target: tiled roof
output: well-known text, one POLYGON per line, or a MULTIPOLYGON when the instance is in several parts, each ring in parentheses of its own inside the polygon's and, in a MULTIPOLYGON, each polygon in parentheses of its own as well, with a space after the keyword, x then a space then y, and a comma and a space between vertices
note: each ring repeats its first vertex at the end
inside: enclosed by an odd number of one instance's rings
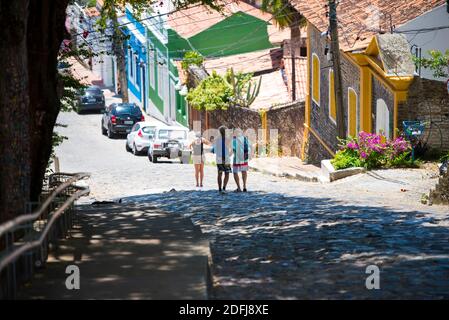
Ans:
POLYGON ((261 88, 258 96, 251 106, 252 109, 270 108, 272 105, 285 103, 290 101, 290 97, 280 69, 282 56, 282 51, 279 49, 269 49, 249 53, 234 55, 218 58, 210 59, 206 59, 204 63, 206 69, 210 74, 214 70, 219 74, 224 74, 228 68, 233 68, 235 72, 254 73, 261 73, 253 78, 258 81, 259 77, 262 77, 261 88))
MULTIPOLYGON (((397 27, 437 7, 446 3, 446 0, 346 0, 338 2, 337 13, 340 27, 339 32, 341 50, 349 51, 364 48, 368 45, 373 35, 379 33, 379 29, 387 33, 390 29, 390 19, 393 26, 397 27)), ((293 4, 307 20, 321 31, 326 31, 328 28, 328 19, 325 14, 327 10, 325 6, 328 2, 327 0, 292 0, 293 4)))
POLYGON ((244 2, 236 0, 232 2, 228 2, 224 4, 222 14, 205 6, 195 6, 174 12, 168 16, 168 22, 169 26, 184 38, 189 38, 209 28, 230 16, 240 11, 260 19, 268 22, 271 18, 271 14, 264 13, 260 10, 244 2))
POLYGON ((282 57, 282 51, 279 49, 267 49, 252 52, 216 58, 208 58, 204 61, 204 65, 207 71, 210 73, 214 70, 216 70, 218 74, 224 74, 228 68, 233 68, 236 72, 252 73, 279 68, 282 57))
MULTIPOLYGON (((296 94, 296 100, 304 101, 306 96, 307 90, 307 57, 295 57, 295 74, 296 84, 295 88, 296 94)), ((291 96, 292 86, 292 60, 293 59, 289 58, 284 59, 286 77, 289 95, 291 96)))

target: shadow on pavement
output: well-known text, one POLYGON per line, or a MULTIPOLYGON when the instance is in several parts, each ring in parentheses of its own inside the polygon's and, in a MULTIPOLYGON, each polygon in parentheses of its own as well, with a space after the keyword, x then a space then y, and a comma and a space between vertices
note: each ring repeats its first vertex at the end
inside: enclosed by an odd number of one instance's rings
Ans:
POLYGON ((218 299, 398 299, 406 298, 421 299, 449 298, 449 225, 447 216, 439 216, 417 211, 399 211, 386 207, 351 205, 337 202, 327 198, 296 197, 273 193, 253 192, 221 195, 214 191, 172 191, 159 194, 122 198, 124 202, 146 202, 168 212, 179 213, 191 218, 210 239, 214 265, 214 297, 218 299), (367 266, 375 264, 380 268, 380 290, 367 290, 365 284, 367 266))

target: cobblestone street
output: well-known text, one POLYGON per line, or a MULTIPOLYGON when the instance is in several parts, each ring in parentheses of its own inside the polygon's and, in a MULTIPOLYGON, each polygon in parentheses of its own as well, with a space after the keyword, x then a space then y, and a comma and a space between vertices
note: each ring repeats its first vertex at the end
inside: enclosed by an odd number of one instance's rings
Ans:
POLYGON ((232 193, 235 185, 231 178, 227 194, 221 196, 215 189, 216 170, 212 165, 205 168, 205 186, 202 191, 194 188, 193 166, 167 162, 156 164, 150 163, 146 157, 136 157, 125 151, 125 139, 109 139, 100 133, 100 115, 78 115, 74 113, 62 113, 58 121, 69 126, 58 131, 69 137, 56 151, 61 163, 61 171, 85 171, 93 173, 90 180, 91 196, 82 201, 88 203, 101 200, 114 200, 146 202, 170 213, 181 213, 199 225, 211 242, 214 282, 213 299, 254 299, 391 298, 449 298, 449 211, 447 207, 427 206, 420 204, 420 196, 436 184, 436 176, 428 170, 397 170, 376 171, 352 177, 330 184, 310 183, 253 173, 249 174, 249 193, 232 193), (380 290, 366 290, 366 267, 373 264, 380 268, 380 290))

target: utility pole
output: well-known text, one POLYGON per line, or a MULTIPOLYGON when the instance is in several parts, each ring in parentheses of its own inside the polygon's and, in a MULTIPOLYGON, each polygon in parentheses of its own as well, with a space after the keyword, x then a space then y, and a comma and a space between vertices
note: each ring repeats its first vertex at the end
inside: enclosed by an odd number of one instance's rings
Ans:
POLYGON ((331 51, 333 64, 334 80, 334 85, 336 101, 337 133, 339 138, 346 139, 346 133, 344 119, 343 90, 342 87, 342 77, 341 72, 340 53, 339 44, 337 15, 336 6, 337 8, 336 0, 329 0, 329 23, 331 42, 331 51))
POLYGON ((292 68, 291 72, 292 76, 291 78, 292 84, 291 83, 292 92, 292 101, 296 101, 296 67, 295 63, 296 57, 295 56, 296 47, 294 42, 292 38, 290 44, 290 49, 292 68))

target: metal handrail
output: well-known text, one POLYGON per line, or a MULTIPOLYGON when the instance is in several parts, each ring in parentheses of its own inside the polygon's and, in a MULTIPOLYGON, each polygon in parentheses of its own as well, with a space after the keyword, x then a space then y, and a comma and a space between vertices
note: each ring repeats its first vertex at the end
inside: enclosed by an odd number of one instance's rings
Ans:
POLYGON ((90 176, 88 173, 66 174, 62 173, 57 175, 72 176, 69 180, 59 185, 46 200, 40 208, 35 213, 23 215, 0 225, 0 237, 7 232, 19 227, 21 224, 33 221, 39 218, 47 207, 52 203, 53 199, 68 187, 75 188, 79 190, 69 197, 53 214, 37 240, 27 242, 13 251, 2 257, 0 261, 0 274, 5 267, 19 258, 22 254, 31 249, 38 247, 43 244, 43 242, 53 226, 55 222, 73 202, 82 196, 88 194, 90 191, 89 187, 84 187, 72 185, 75 182, 90 176))
POLYGON ((13 229, 21 224, 32 221, 37 219, 52 202, 55 197, 60 194, 63 190, 72 185, 72 183, 85 178, 87 178, 91 175, 88 173, 78 173, 74 174, 66 173, 58 173, 57 175, 73 176, 73 177, 60 185, 59 185, 45 201, 42 205, 41 208, 34 213, 30 214, 25 214, 17 217, 0 225, 0 237, 5 233, 13 229))

